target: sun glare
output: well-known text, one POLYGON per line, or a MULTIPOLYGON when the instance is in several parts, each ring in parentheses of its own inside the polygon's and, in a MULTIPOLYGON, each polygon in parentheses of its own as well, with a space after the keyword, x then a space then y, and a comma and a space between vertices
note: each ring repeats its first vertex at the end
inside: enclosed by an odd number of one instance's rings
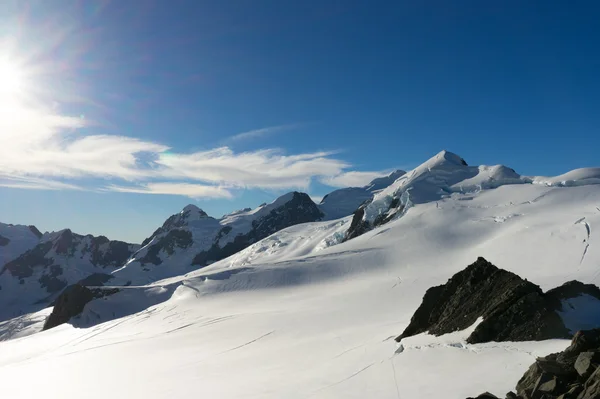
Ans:
POLYGON ((17 63, 5 58, 0 58, 0 102, 11 102, 16 101, 23 93, 24 78, 22 72, 17 63))

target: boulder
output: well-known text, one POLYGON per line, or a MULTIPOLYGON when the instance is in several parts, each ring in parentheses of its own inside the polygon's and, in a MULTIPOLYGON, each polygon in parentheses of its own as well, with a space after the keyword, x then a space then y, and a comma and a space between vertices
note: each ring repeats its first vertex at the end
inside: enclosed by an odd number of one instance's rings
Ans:
POLYGON ((54 303, 54 307, 52 312, 44 323, 43 330, 47 330, 67 322, 72 318, 80 314, 83 310, 86 304, 90 302, 94 299, 114 294, 120 290, 116 289, 99 289, 101 288, 91 289, 80 284, 75 284, 65 288, 61 294, 56 299, 54 303))
POLYGON ((600 359, 600 353, 596 352, 587 351, 579 354, 576 360, 574 365, 575 369, 579 375, 585 378, 589 377, 595 370, 598 366, 600 359))

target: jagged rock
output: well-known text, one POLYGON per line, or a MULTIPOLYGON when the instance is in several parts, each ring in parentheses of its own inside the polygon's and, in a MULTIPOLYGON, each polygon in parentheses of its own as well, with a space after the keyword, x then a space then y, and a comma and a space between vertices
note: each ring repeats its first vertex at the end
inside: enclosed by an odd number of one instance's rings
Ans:
POLYGON ((569 333, 556 311, 560 303, 553 297, 549 300, 537 285, 527 281, 512 273, 498 268, 480 257, 477 261, 452 277, 446 284, 431 288, 426 292, 422 303, 413 316, 409 325, 395 341, 424 332, 436 335, 440 335, 464 329, 474 324, 479 317, 484 317, 482 321, 468 338, 466 342, 475 343, 494 341, 522 341, 569 337, 569 333))
POLYGON ((579 394, 578 399, 596 399, 600 398, 600 368, 597 368, 593 374, 588 378, 583 387, 583 391, 579 394))
POLYGON ((560 384, 560 382, 557 377, 552 375, 548 373, 543 373, 538 379, 534 388, 531 394, 533 398, 541 397, 545 395, 552 395, 558 392, 560 384))
POLYGON ((600 360, 600 353, 596 352, 581 352, 575 362, 574 366, 576 370, 579 375, 585 378, 589 377, 593 371, 597 368, 600 360))
POLYGON ((44 323, 43 330, 47 330, 67 322, 72 318, 80 314, 83 310, 86 304, 90 302, 94 299, 114 294, 120 290, 116 289, 91 289, 79 284, 75 284, 66 288, 57 298, 54 303, 54 307, 52 312, 44 323))
MULTIPOLYGON (((250 230, 244 234, 239 234, 231 241, 221 246, 218 241, 222 235, 223 229, 218 233, 217 239, 209 249, 199 252, 192 261, 193 265, 204 266, 232 255, 244 249, 250 245, 263 239, 274 233, 287 227, 302 223, 313 222, 321 219, 323 214, 306 193, 293 192, 290 200, 278 207, 272 210, 266 215, 258 219, 252 221, 250 230)), ((224 229, 230 227, 225 225, 224 229)))

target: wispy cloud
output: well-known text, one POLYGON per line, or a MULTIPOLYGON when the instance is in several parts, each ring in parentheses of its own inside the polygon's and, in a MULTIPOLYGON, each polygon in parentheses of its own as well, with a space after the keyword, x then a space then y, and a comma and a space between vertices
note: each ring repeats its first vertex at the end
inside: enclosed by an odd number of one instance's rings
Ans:
POLYGON ((237 134, 226 139, 226 142, 232 143, 252 139, 254 139, 274 134, 299 128, 302 125, 298 124, 287 124, 285 125, 281 125, 268 127, 252 130, 245 132, 237 134))
POLYGON ((366 185, 376 178, 386 176, 392 171, 349 171, 334 175, 321 177, 320 181, 324 184, 334 187, 361 187, 366 185))
MULTIPOLYGON (((176 152, 164 144, 127 136, 90 134, 82 133, 84 127, 92 128, 81 118, 61 114, 55 107, 13 105, 0 107, 0 186, 25 189, 68 190, 93 190, 136 193, 181 195, 193 198, 231 198, 236 190, 253 188, 276 190, 298 189, 307 191, 314 178, 334 187, 365 184, 384 172, 347 172, 352 165, 336 157, 335 151, 323 151, 295 154, 288 154, 281 150, 268 148, 254 151, 237 152, 227 146, 190 153, 176 152)), ((235 140, 248 139, 294 128, 298 125, 283 125, 246 132, 235 136, 235 140)))
POLYGON ((106 187, 105 190, 109 191, 127 193, 154 194, 177 195, 186 196, 192 198, 232 198, 233 196, 229 190, 218 186, 211 186, 198 184, 182 183, 158 182, 160 183, 148 183, 135 186, 125 186, 111 185, 106 187))
POLYGON ((39 190, 85 190, 80 186, 76 185, 53 180, 30 177, 26 177, 4 176, 0 175, 0 187, 39 190))

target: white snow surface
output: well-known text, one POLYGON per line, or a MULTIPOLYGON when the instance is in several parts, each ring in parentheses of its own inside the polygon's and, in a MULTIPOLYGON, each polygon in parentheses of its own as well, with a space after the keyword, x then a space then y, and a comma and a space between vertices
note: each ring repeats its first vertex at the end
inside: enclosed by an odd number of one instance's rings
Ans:
MULTIPOLYGON (((0 236, 9 241, 6 245, 0 245, 0 269, 7 263, 33 247, 39 243, 40 239, 31 229, 29 226, 21 225, 16 225, 0 223, 0 236)), ((2 240, 0 237, 0 244, 2 240)))
MULTIPOLYGON (((490 177, 503 182, 521 182, 512 171, 504 168, 466 167, 446 152, 376 195, 377 202, 411 182, 411 207, 399 218, 350 241, 339 243, 352 218, 299 225, 281 231, 227 259, 195 271, 140 287, 130 287, 108 298, 91 302, 77 320, 40 333, 0 343, 2 394, 7 397, 76 398, 85 393, 86 398, 124 397, 131 398, 211 397, 216 398, 463 398, 489 391, 501 397, 513 387, 536 357, 565 349, 568 339, 537 342, 466 344, 469 330, 437 337, 423 334, 395 343, 394 338, 404 330, 427 289, 445 282, 481 255, 499 267, 512 271, 548 290, 574 279, 587 283, 600 284, 600 237, 594 230, 600 223, 600 185, 492 184, 490 177), (447 189, 444 195, 438 192, 440 185, 447 189)), ((589 319, 590 298, 569 299, 570 316, 563 315, 564 321, 589 319)))

